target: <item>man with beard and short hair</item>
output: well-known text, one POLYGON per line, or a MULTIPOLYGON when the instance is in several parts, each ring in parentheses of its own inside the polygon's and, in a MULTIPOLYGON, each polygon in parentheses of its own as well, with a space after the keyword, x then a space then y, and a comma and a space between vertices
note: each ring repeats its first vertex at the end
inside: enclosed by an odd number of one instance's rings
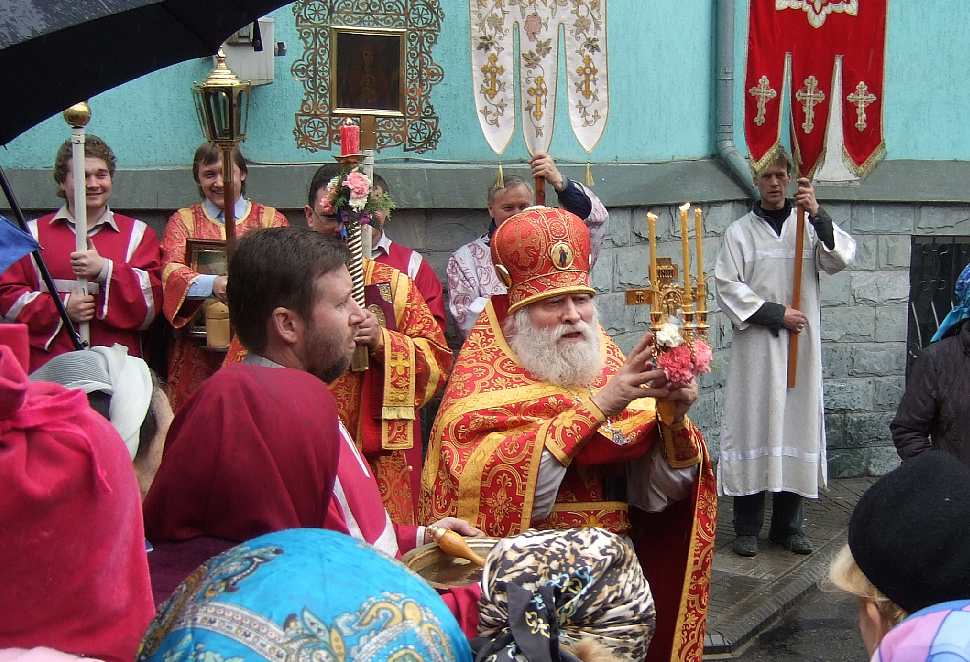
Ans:
MULTIPOLYGON (((369 349, 369 368, 362 372, 345 372, 331 384, 341 418, 374 471, 386 507, 395 523, 416 524, 423 451, 421 424, 422 408, 440 393, 452 363, 452 355, 440 326, 414 282, 402 271, 376 260, 365 259, 363 264, 365 308, 354 339, 369 349)), ((337 236, 341 234, 342 222, 332 214, 327 184, 340 173, 334 164, 320 167, 310 182, 305 213, 309 227, 324 235, 337 236)))
MULTIPOLYGON (((237 542, 282 528, 321 527, 344 532, 394 557, 431 540, 424 527, 394 524, 383 505, 374 474, 336 414, 334 399, 322 383, 338 378, 348 367, 363 313, 352 297, 352 280, 345 264, 349 256, 344 242, 307 229, 286 227, 254 231, 241 239, 229 265, 228 299, 232 323, 248 352, 242 363, 224 367, 203 383, 176 417, 160 469, 145 504, 146 526, 151 542, 185 540, 204 535, 237 542), (313 407, 304 417, 299 408, 313 407), (330 475, 333 493, 324 482, 330 475), (308 383, 306 372, 318 378, 308 383), (260 395, 260 386, 273 392, 260 395)), ((481 532, 455 517, 436 520, 434 526, 473 536, 481 532)))
POLYGON ((510 536, 530 528, 601 527, 631 537, 657 600, 657 632, 647 660, 701 656, 716 510, 714 478, 701 433, 685 416, 697 396, 697 384, 673 385, 653 365, 653 337, 647 332, 627 359, 599 326, 589 279, 590 232, 579 218, 563 210, 536 207, 510 217, 495 233, 490 248, 496 271, 508 288, 508 294, 491 297, 458 356, 436 420, 422 478, 421 517, 459 516, 494 536, 510 536), (658 421, 657 399, 669 400, 669 420, 658 421))

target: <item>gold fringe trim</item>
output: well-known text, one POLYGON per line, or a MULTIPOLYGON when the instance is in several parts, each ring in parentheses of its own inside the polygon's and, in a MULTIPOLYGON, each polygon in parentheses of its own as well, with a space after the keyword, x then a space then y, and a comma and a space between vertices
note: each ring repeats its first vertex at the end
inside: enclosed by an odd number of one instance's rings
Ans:
POLYGON ((868 176, 885 156, 886 152, 885 141, 881 141, 877 148, 873 152, 862 165, 857 165, 850 156, 844 144, 843 145, 843 160, 848 169, 860 178, 864 178, 868 176))

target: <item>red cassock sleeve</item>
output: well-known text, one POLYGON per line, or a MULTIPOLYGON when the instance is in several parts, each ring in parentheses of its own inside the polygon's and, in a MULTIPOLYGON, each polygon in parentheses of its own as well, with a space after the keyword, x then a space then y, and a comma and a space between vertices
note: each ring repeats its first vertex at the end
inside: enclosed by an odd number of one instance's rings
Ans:
POLYGON ((127 262, 112 260, 109 277, 97 296, 97 316, 108 325, 123 330, 145 330, 154 320, 162 297, 160 275, 161 264, 160 245, 156 234, 152 229, 146 227, 140 241, 127 262))

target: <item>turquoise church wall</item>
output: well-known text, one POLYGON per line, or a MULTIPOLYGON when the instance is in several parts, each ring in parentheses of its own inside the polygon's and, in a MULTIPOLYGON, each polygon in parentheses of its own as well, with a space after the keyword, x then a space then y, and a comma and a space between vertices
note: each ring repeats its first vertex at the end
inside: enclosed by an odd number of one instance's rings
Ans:
MULTIPOLYGON (((578 162, 658 162, 707 158, 713 153, 713 61, 715 2, 698 0, 609 0, 608 9, 608 47, 610 67, 610 115, 605 133, 591 155, 586 155, 573 136, 566 116, 564 58, 561 51, 557 123, 552 150, 559 160, 578 162)), ((885 119, 888 159, 970 160, 970 131, 965 130, 965 109, 970 103, 970 90, 962 84, 966 68, 963 33, 970 22, 970 4, 962 0, 890 1, 885 119)), ((190 96, 191 82, 205 78, 212 64, 206 59, 186 62, 149 75, 91 99, 94 117, 89 129, 108 140, 125 168, 161 168, 186 165, 201 138, 190 96)), ((475 113, 470 80, 468 7, 466 0, 440 0, 446 16, 433 56, 445 69, 445 79, 434 88, 432 98, 440 119, 442 137, 437 150, 416 156, 399 148, 382 151, 381 158, 402 157, 478 163, 498 161, 483 138, 475 113)), ((329 160, 329 154, 297 149, 293 136, 294 116, 304 90, 289 70, 303 50, 289 5, 274 12, 276 39, 287 44, 287 55, 275 59, 276 81, 255 90, 249 136, 244 148, 251 160, 270 163, 302 163, 329 160)), ((0 165, 12 169, 49 167, 58 144, 68 136, 68 129, 59 115, 39 125, 0 150, 0 165)), ((735 65, 736 83, 735 142, 745 152, 741 116, 748 3, 737 2, 735 65)), ((508 164, 526 157, 520 125, 502 160, 508 164)))
MULTIPOLYGON (((586 154, 572 135, 565 104, 565 59, 561 49, 557 124, 551 151, 560 159, 579 161, 659 161, 703 157, 711 152, 712 138, 710 123, 712 100, 710 51, 713 11, 711 3, 679 0, 615 1, 609 4, 608 33, 611 108, 606 131, 591 156, 586 154)), ((125 167, 161 167, 185 164, 201 138, 190 96, 191 81, 203 79, 212 65, 208 60, 192 60, 143 77, 92 99, 93 119, 88 129, 109 141, 125 167)), ((442 137, 437 150, 419 155, 398 148, 381 151, 382 158, 406 156, 467 162, 498 161, 482 136, 472 97, 468 6, 466 0, 442 0, 445 17, 433 57, 445 69, 445 79, 434 88, 432 99, 440 119, 442 137)), ((289 71, 304 49, 296 33, 292 9, 288 6, 274 12, 276 40, 286 42, 287 56, 276 58, 276 81, 256 89, 245 152, 252 160, 270 162, 305 162, 328 159, 328 154, 297 149, 293 136, 294 116, 303 95, 303 86, 289 71)), ((13 141, 0 156, 4 167, 33 168, 48 166, 58 143, 67 138, 68 130, 61 117, 52 118, 13 141)), ((502 158, 508 163, 526 158, 520 124, 514 138, 502 158)))

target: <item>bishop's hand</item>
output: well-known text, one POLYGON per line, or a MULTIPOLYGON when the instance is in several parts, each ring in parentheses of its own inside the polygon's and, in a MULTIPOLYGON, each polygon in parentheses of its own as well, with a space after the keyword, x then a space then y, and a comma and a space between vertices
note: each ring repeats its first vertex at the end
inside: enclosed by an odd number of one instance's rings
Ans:
POLYGON ((649 397, 660 399, 669 397, 671 393, 663 370, 655 367, 652 361, 654 338, 652 333, 648 331, 633 349, 619 371, 610 378, 604 388, 592 396, 593 403, 608 417, 612 417, 620 413, 629 403, 638 398, 649 397))

